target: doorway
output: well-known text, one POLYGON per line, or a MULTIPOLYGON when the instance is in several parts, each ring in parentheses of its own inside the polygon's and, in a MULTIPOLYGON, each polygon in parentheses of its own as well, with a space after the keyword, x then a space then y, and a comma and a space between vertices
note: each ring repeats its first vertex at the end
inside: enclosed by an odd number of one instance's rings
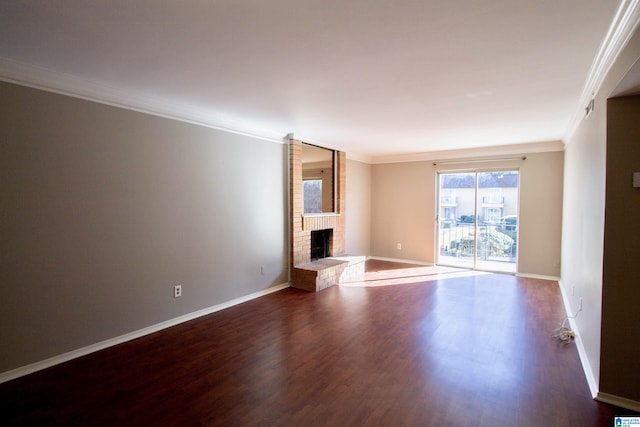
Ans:
POLYGON ((516 273, 518 232, 519 184, 519 170, 501 170, 499 171, 482 171, 447 173, 438 173, 437 264, 441 265, 498 272, 516 273))

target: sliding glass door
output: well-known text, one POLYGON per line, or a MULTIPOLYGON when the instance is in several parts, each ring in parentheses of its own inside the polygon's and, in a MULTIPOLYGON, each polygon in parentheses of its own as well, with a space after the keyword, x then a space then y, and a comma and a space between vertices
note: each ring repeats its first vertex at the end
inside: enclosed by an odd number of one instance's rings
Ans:
POLYGON ((451 173, 439 173, 438 178, 438 216, 437 223, 438 257, 437 264, 491 271, 515 273, 517 254, 519 174, 517 170, 451 173))

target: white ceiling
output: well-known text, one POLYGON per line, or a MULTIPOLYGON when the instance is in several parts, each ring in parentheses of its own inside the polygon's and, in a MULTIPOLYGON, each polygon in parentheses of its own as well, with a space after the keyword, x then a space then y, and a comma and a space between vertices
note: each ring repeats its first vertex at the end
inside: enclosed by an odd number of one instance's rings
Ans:
POLYGON ((232 123, 236 130, 282 136, 291 133, 302 139, 374 160, 388 156, 513 144, 558 141, 566 137, 576 112, 582 109, 581 97, 595 58, 615 16, 619 0, 471 0, 445 1, 421 0, 109 0, 0 1, 0 57, 27 66, 118 93, 163 102, 192 112, 210 123, 232 123))

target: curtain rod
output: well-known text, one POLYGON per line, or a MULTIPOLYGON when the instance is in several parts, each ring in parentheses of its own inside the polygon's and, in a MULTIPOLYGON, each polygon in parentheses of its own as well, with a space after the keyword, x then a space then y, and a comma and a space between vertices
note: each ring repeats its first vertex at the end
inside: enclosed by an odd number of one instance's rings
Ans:
POLYGON ((499 158, 476 159, 466 160, 462 160, 440 161, 434 161, 433 164, 435 166, 441 164, 452 164, 473 163, 484 162, 501 161, 518 160, 522 160, 522 161, 526 160, 526 156, 520 156, 522 157, 499 158))

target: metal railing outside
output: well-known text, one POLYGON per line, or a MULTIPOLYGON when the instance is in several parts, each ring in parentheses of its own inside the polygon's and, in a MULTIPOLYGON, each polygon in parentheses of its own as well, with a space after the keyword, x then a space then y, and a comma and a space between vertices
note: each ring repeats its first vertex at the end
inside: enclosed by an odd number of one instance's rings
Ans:
POLYGON ((474 224, 441 224, 439 231, 440 255, 461 258, 473 258, 477 249, 477 259, 483 261, 499 261, 515 263, 517 252, 517 227, 510 225, 478 225, 477 230, 474 224), (478 235, 476 249, 476 231, 478 235))

